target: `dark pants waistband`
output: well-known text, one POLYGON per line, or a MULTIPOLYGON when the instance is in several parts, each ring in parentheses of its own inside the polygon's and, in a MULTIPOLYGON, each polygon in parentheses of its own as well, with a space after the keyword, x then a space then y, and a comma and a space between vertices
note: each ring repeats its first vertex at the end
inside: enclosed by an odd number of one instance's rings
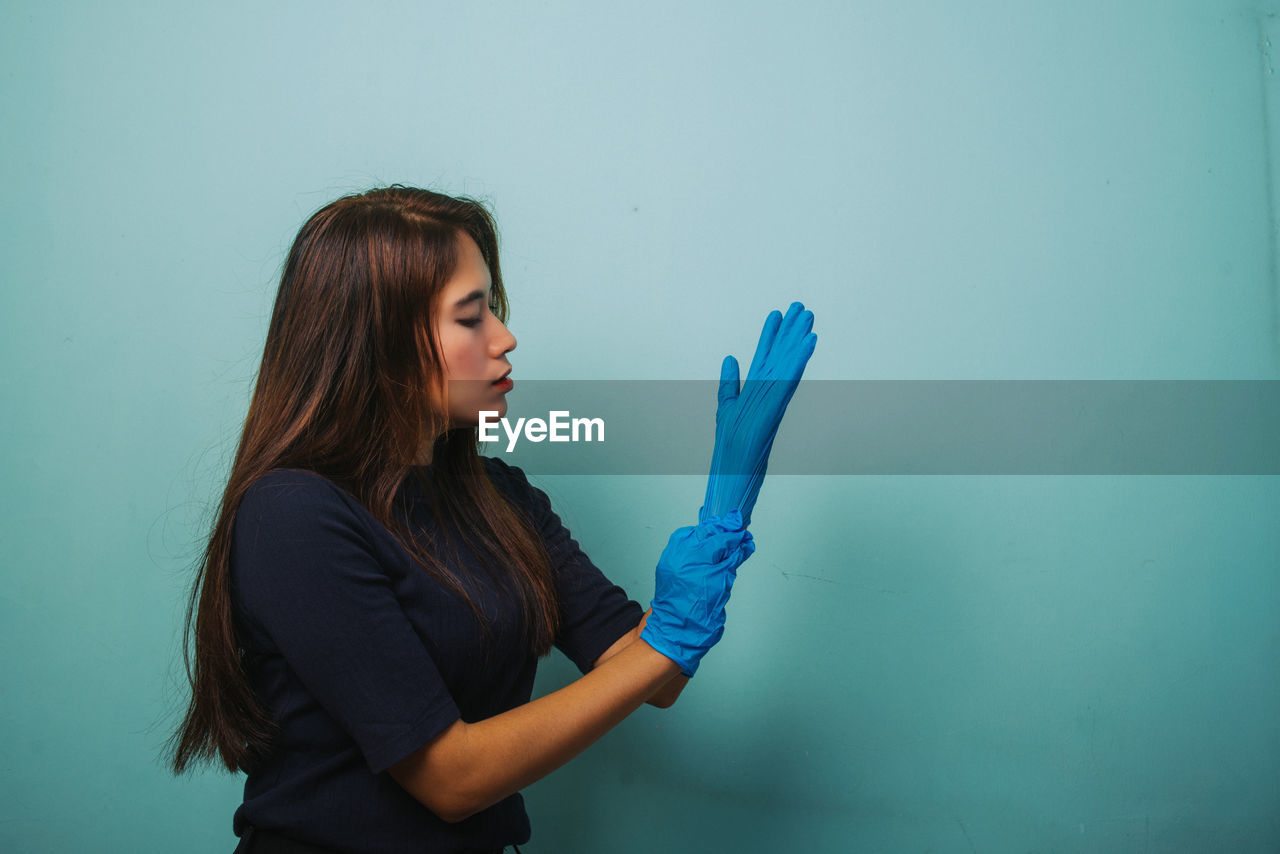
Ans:
POLYGON ((250 827, 246 829, 234 854, 336 854, 330 849, 309 843, 299 841, 272 831, 262 830, 250 827))
MULTIPOLYGON (((234 854, 337 854, 332 849, 296 840, 272 831, 262 830, 250 827, 246 831, 235 851, 234 854)), ((494 849, 477 849, 470 854, 502 854, 507 848, 496 848, 494 849)), ((518 854, 519 849, 511 846, 518 854)))

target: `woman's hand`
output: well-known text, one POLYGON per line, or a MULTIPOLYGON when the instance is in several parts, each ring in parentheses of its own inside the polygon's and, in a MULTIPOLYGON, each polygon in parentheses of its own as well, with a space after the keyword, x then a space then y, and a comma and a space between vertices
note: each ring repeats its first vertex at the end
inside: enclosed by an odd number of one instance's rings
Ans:
POLYGON ((816 335, 812 333, 813 315, 799 302, 793 302, 785 316, 774 310, 767 318, 744 385, 739 389, 739 365, 731 354, 723 360, 718 397, 715 444, 706 496, 698 517, 723 516, 733 510, 741 511, 744 524, 748 524, 764 477, 770 451, 779 425, 816 345, 816 335))
POLYGON ((739 513, 733 510, 723 519, 714 515, 694 526, 677 529, 672 535, 658 562, 651 610, 640 638, 677 664, 685 676, 693 676, 702 657, 723 636, 726 606, 738 567, 755 551, 754 542, 739 513))

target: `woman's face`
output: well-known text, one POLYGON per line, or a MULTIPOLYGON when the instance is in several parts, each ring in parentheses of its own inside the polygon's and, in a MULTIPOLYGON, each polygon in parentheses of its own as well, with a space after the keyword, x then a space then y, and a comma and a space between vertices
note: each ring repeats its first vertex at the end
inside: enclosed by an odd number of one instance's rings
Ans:
POLYGON ((514 385, 507 377, 512 368, 505 355, 516 347, 516 339, 490 310, 489 297, 492 282, 489 270, 475 241, 467 235, 460 235, 460 257, 455 273, 443 288, 435 314, 435 334, 443 361, 444 395, 442 401, 437 394, 435 403, 447 412, 451 428, 478 425, 480 410, 497 411, 499 418, 507 411, 506 394, 514 385))

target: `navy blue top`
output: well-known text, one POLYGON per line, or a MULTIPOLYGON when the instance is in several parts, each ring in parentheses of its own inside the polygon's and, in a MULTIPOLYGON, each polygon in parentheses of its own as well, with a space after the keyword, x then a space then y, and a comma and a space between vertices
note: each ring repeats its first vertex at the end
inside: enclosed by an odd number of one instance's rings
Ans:
MULTIPOLYGON (((234 608, 251 685, 280 730, 268 755, 250 771, 233 825, 238 836, 250 825, 343 852, 457 852, 527 842, 531 827, 518 793, 459 823, 446 824, 402 789, 385 770, 460 719, 473 723, 530 701, 537 661, 523 640, 523 617, 465 545, 437 553, 465 583, 490 622, 489 642, 469 606, 415 563, 390 532, 345 491, 315 473, 283 469, 264 476, 249 489, 236 515, 231 566, 234 608)), ((528 482, 521 470, 487 457, 484 464, 498 490, 529 517, 551 556, 563 623, 556 645, 584 672, 617 639, 639 623, 642 611, 589 560, 552 510, 547 496, 528 482)), ((419 487, 412 481, 401 491, 402 507, 417 530, 441 543, 440 530, 419 487)))

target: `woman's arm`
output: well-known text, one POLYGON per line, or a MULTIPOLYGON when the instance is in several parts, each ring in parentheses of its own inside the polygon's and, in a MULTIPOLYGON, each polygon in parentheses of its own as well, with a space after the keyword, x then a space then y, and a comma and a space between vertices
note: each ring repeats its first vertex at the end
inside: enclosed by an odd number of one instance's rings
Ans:
POLYGON ((591 671, 566 687, 504 713, 475 723, 456 720, 421 748, 389 767, 390 774, 406 791, 446 821, 458 822, 488 807, 551 772, 587 748, 681 673, 692 676, 703 656, 723 633, 724 609, 737 568, 754 552, 754 543, 736 511, 725 520, 717 517, 674 531, 656 566, 654 607, 643 622, 642 636, 601 657, 591 671))
MULTIPOLYGON (((674 704, 690 679, 682 674, 678 674, 645 701, 650 705, 663 709, 668 708, 674 704)), ((597 667, 631 644, 639 640, 651 610, 647 610, 638 625, 621 637, 596 659, 592 666, 597 667)))
POLYGON ((414 753, 389 768, 389 773, 405 790, 447 822, 458 822, 540 779, 579 754, 679 675, 679 665, 638 639, 602 656, 593 670, 566 687, 497 716, 473 724, 459 720, 414 753))

